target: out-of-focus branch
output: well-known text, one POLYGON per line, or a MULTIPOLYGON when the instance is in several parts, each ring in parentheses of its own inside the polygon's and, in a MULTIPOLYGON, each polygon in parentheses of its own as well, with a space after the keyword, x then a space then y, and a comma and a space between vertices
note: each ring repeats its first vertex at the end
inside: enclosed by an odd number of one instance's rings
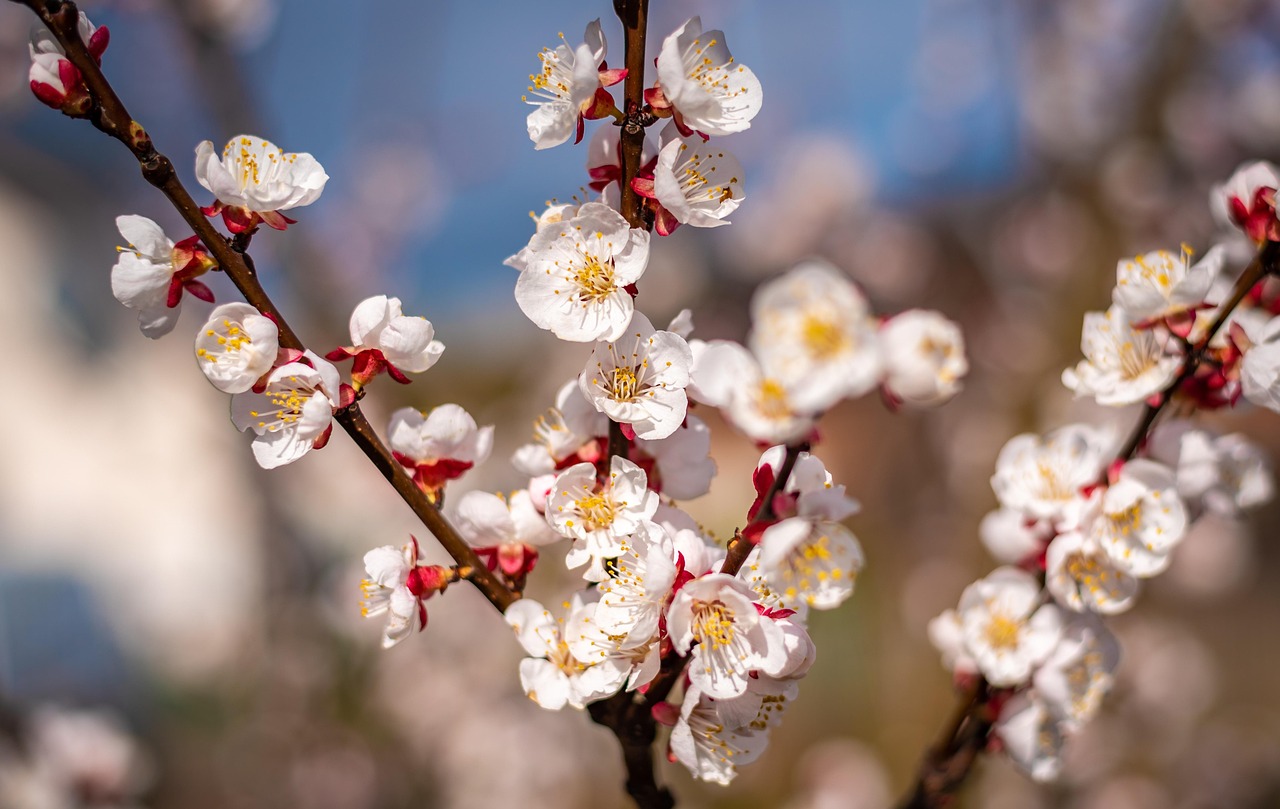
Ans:
MULTIPOLYGON (((170 159, 156 150, 144 128, 134 120, 79 37, 78 10, 72 1, 12 0, 28 6, 52 32, 65 50, 66 58, 81 72, 94 104, 87 117, 95 127, 126 145, 138 160, 144 179, 162 192, 197 235, 248 302, 277 323, 281 346, 301 350, 306 348, 263 289, 250 259, 216 230, 177 177, 170 159)), ((396 461, 369 424, 356 403, 337 412, 335 418, 451 556, 460 566, 470 569, 468 579, 502 612, 516 599, 512 593, 486 566, 396 461)))
MULTIPOLYGON (((980 676, 961 696, 956 710, 936 744, 927 751, 921 764, 913 791, 900 805, 900 809, 940 809, 948 804, 951 796, 966 780, 979 754, 985 749, 996 718, 990 702, 992 691, 980 676)), ((1236 281, 1231 295, 1219 308, 1217 315, 1200 340, 1187 351, 1179 372, 1161 393, 1158 404, 1147 405, 1125 444, 1117 455, 1117 461, 1129 461, 1143 447, 1159 417, 1187 380, 1191 379, 1203 361, 1210 342, 1226 323, 1232 313, 1256 284, 1269 274, 1280 274, 1280 242, 1266 242, 1236 281)))

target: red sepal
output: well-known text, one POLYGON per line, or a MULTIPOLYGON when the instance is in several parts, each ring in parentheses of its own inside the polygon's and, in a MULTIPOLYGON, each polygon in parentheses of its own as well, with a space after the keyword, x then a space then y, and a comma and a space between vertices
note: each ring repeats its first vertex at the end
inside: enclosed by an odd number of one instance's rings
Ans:
POLYGON ((109 45, 110 37, 109 29, 105 26, 99 26, 86 44, 88 50, 95 60, 100 63, 103 54, 109 45))
POLYGON ((213 292, 201 281, 193 279, 189 279, 182 283, 182 287, 194 297, 203 301, 210 303, 215 303, 215 298, 213 292))
POLYGON ((408 377, 399 369, 388 361, 385 365, 388 375, 395 381, 401 384, 409 384, 412 380, 408 377))
POLYGON ((270 227, 277 230, 283 231, 287 229, 288 225, 296 224, 296 221, 283 214, 279 211, 271 211, 269 212, 262 212, 255 214, 259 219, 270 227))
POLYGON ((66 95, 47 83, 35 81, 31 81, 30 86, 33 93, 39 101, 47 106, 57 110, 61 109, 66 99, 66 95))
POLYGON ((292 348, 280 348, 277 357, 275 364, 276 367, 293 362, 297 362, 303 359, 305 353, 301 350, 292 348))
POLYGON ((180 302, 183 288, 182 281, 177 275, 171 277, 167 293, 166 302, 166 308, 176 308, 180 302))
POLYGON ((577 118, 574 144, 576 145, 582 141, 584 133, 584 128, 585 124, 583 115, 579 114, 577 118))
POLYGON ((651 708, 651 714, 655 721, 668 727, 674 727, 680 717, 681 710, 680 706, 675 705, 669 702, 663 701, 654 704, 651 708))
POLYGON ((438 491, 447 481, 456 479, 474 466, 473 462, 454 459, 441 459, 431 464, 415 464, 413 478, 416 484, 428 492, 438 491))
POLYGON ((1126 461, 1122 459, 1116 459, 1107 467, 1107 479, 1110 485, 1114 485, 1118 479, 1122 470, 1125 465, 1126 461))
POLYGON ((366 349, 355 355, 351 376, 353 385, 358 388, 362 387, 367 384, 383 370, 388 365, 380 350, 374 349, 366 349))
POLYGON ((669 236, 680 226, 680 222, 676 218, 670 211, 660 204, 655 206, 655 230, 662 236, 669 236))
POLYGON ((339 347, 328 352, 324 355, 326 359, 332 362, 337 362, 344 361, 353 357, 355 353, 349 349, 344 347, 339 347))
POLYGON ((313 441, 312 448, 316 450, 323 449, 327 444, 332 434, 332 423, 330 423, 320 435, 313 441))
POLYGON ((663 117, 670 114, 672 107, 661 87, 655 86, 644 90, 643 96, 645 103, 650 106, 654 114, 663 117))
POLYGON ((226 206, 218 203, 224 224, 233 235, 253 231, 261 221, 261 217, 245 208, 226 206))
POLYGON ((584 118, 594 120, 615 116, 618 112, 613 96, 601 86, 596 91, 590 103, 581 113, 580 122, 584 118))
POLYGON ((624 80, 628 74, 627 68, 610 69, 606 68, 603 62, 599 74, 600 83, 604 87, 608 87, 616 84, 624 80))
POLYGON ((623 423, 620 426, 620 430, 627 439, 629 441, 636 441, 636 435, 633 424, 623 423))
POLYGON ((632 190, 640 196, 649 199, 656 199, 655 184, 653 177, 642 177, 638 176, 632 179, 631 184, 632 190))
POLYGON ((339 407, 343 408, 349 407, 356 402, 356 391, 352 386, 346 383, 340 383, 339 392, 339 407))
POLYGON ((622 173, 620 165, 610 165, 596 166, 588 168, 588 174, 592 179, 588 186, 593 190, 599 192, 603 191, 610 183, 617 182, 621 182, 622 173))

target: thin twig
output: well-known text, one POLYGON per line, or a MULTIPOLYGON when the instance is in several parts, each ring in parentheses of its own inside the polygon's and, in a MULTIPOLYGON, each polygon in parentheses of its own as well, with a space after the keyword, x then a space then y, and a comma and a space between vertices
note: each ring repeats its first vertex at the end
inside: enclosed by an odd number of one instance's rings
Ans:
MULTIPOLYGON (((126 145, 138 160, 144 179, 162 192, 213 255, 222 270, 251 305, 274 320, 278 328, 281 346, 298 350, 306 348, 260 284, 252 262, 243 251, 247 239, 229 240, 216 230, 178 178, 168 157, 158 152, 143 127, 134 120, 79 37, 77 8, 72 1, 13 0, 29 7, 53 33, 65 51, 67 59, 79 70, 94 102, 88 117, 95 127, 126 145)), ((431 532, 458 565, 471 569, 469 579, 500 612, 516 600, 512 593, 487 567, 395 460, 355 403, 337 412, 334 417, 431 532)))

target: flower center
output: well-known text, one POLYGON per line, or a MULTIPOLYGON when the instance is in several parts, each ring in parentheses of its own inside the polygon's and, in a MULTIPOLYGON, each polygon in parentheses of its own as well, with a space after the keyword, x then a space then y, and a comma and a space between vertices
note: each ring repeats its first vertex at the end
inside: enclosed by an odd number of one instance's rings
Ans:
POLYGON ((762 415, 769 419, 779 420, 789 417, 791 413, 785 390, 778 382, 772 379, 765 379, 760 383, 758 391, 758 406, 762 415))
POLYGON ((735 638, 735 620, 721 600, 711 601, 694 601, 693 610, 692 632, 696 640, 709 649, 713 650, 729 646, 735 638))
POLYGON ((1138 501, 1119 512, 1111 512, 1106 515, 1113 535, 1120 537, 1126 537, 1142 528, 1142 512, 1141 501, 1138 501))
POLYGON ((603 529, 611 525, 618 511, 616 504, 603 494, 592 494, 575 500, 575 508, 583 519, 585 531, 593 531, 603 529))
POLYGON ((615 291, 614 275, 612 262, 604 263, 593 255, 585 254, 583 264, 574 271, 572 280, 578 289, 578 299, 584 302, 588 301, 601 302, 615 291))
POLYGON ((804 317, 801 333, 804 344, 812 356, 824 360, 829 359, 840 351, 844 346, 846 341, 843 333, 836 323, 830 319, 810 314, 804 317))
POLYGON ((619 401, 632 401, 641 386, 634 368, 620 367, 614 369, 611 375, 609 390, 612 398, 619 401))
POLYGON ((811 603, 814 599, 813 590, 829 581, 840 581, 847 575, 846 571, 832 555, 830 537, 825 533, 815 531, 786 557, 780 568, 780 577, 785 587, 783 594, 790 604, 800 597, 811 603))
MULTIPOLYGON (((215 338, 222 354, 228 354, 239 353, 244 346, 252 344, 251 338, 239 325, 227 319, 222 320, 221 329, 213 328, 206 330, 206 336, 215 338)), ((196 353, 198 358, 211 363, 217 363, 218 355, 203 348, 197 348, 196 353)))
POLYGON ((1000 650, 1011 649, 1017 647, 1021 626, 1021 622, 1001 615, 997 615, 992 617, 985 630, 985 637, 989 645, 995 649, 1000 650))

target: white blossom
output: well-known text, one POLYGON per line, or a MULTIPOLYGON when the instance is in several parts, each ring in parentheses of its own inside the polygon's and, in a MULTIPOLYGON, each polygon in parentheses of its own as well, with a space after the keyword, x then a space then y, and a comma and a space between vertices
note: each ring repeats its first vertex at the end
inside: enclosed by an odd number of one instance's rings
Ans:
POLYGON ((1055 605, 1041 603, 1040 588, 1035 579, 1023 570, 1011 567, 1002 567, 967 587, 961 596, 958 611, 962 625, 966 651, 973 659, 989 683, 996 687, 1016 686, 1027 681, 1035 667, 1046 659, 1057 644, 1062 632, 1061 613, 1055 605))
POLYGON ((198 366, 215 388, 226 393, 236 394, 248 391, 271 369, 279 354, 278 329, 274 321, 260 314, 258 310, 249 304, 233 302, 216 307, 210 314, 208 321, 197 335, 195 342, 195 352, 198 366))
POLYGON ((615 693, 625 680, 629 669, 617 660, 607 659, 598 664, 577 659, 571 651, 567 636, 566 618, 573 623, 573 616, 584 609, 584 593, 576 593, 567 606, 567 617, 557 619, 538 602, 528 598, 515 601, 504 613, 505 620, 514 630, 518 640, 530 657, 520 661, 520 683, 530 699, 548 710, 559 710, 567 704, 580 710, 589 702, 615 693))
POLYGON ((536 107, 527 117, 528 134, 538 150, 545 149, 564 143, 577 132, 580 140, 583 114, 590 111, 597 92, 602 86, 600 67, 606 56, 607 44, 598 19, 589 23, 584 33, 584 42, 572 49, 561 35, 562 42, 553 50, 545 47, 538 55, 541 65, 539 72, 529 76, 531 83, 527 90, 535 99, 524 96, 523 101, 536 107))
POLYGON ((1141 402, 1164 389, 1176 377, 1182 361, 1179 355, 1166 350, 1161 335, 1154 330, 1134 330, 1123 309, 1113 305, 1106 313, 1090 312, 1085 315, 1082 344, 1085 359, 1074 368, 1063 370, 1062 381, 1077 397, 1092 396, 1100 405, 1117 406, 1141 402))
POLYGON ((677 574, 674 549, 666 530, 654 523, 647 523, 624 542, 624 552, 611 564, 610 576, 599 585, 601 597, 596 614, 596 622, 605 633, 620 638, 621 647, 628 648, 650 643, 658 633, 659 623, 677 574))
POLYGON ((801 264, 757 290, 751 302, 753 328, 748 342, 763 371, 762 376, 779 384, 792 408, 807 414, 817 414, 843 398, 864 393, 876 386, 882 369, 876 327, 864 297, 844 275, 825 262, 811 261, 801 264))
POLYGON ((1178 492, 1186 504, 1197 512, 1206 509, 1217 514, 1232 515, 1270 500, 1274 492, 1274 483, 1266 456, 1262 449, 1241 434, 1219 436, 1186 420, 1162 421, 1154 430, 1148 443, 1148 453, 1153 459, 1169 465, 1175 470, 1178 492))
POLYGON ((1252 403, 1280 413, 1280 318, 1272 318, 1257 335, 1252 346, 1246 350, 1240 366, 1240 377, 1244 396, 1252 403))
POLYGON ((1056 779, 1061 769, 1061 753, 1065 738, 1061 724, 1046 707, 1033 690, 1014 695, 1004 706, 993 731, 1003 743, 1006 753, 1015 764, 1037 782, 1048 782, 1056 779))
POLYGON ((577 377, 560 387, 556 397, 556 405, 534 421, 534 442, 520 447, 512 456, 512 463, 520 472, 533 476, 544 475, 554 472, 560 464, 576 454, 580 460, 597 460, 601 453, 593 448, 597 439, 608 436, 608 418, 588 401, 582 391, 577 377), (583 457, 584 450, 590 454, 591 458, 583 457))
POLYGON ((687 414, 684 422, 670 436, 661 439, 649 440, 637 437, 635 444, 638 451, 654 459, 654 468, 650 475, 650 486, 672 500, 688 500, 698 498, 707 493, 717 472, 716 461, 710 456, 711 444, 711 430, 698 416, 687 414))
POLYGON ((637 312, 632 317, 630 331, 614 341, 600 342, 596 344, 579 379, 582 392, 595 407, 616 422, 631 425, 637 438, 662 439, 672 435, 684 420, 687 408, 687 395, 684 388, 688 384, 693 355, 684 339, 668 331, 656 331, 647 317, 637 312))
POLYGON ((1166 250, 1154 251, 1118 262, 1116 286, 1113 291, 1113 304, 1122 309, 1132 325, 1139 326, 1163 320, 1183 319, 1187 331, 1180 332, 1185 336, 1190 327, 1190 315, 1206 303, 1214 281, 1222 269, 1225 253, 1221 245, 1210 249, 1198 263, 1192 264, 1193 250, 1184 244, 1176 255, 1166 250))
POLYGON ((332 411, 339 403, 339 375, 334 365, 307 351, 305 356, 311 364, 293 361, 270 372, 263 393, 250 392, 234 394, 231 404, 231 418, 238 430, 255 432, 252 448, 255 459, 263 468, 270 469, 296 461, 312 449, 324 445, 331 430, 332 411))
MULTIPOLYGON (((80 72, 65 56, 65 51, 51 31, 42 24, 33 27, 29 44, 31 64, 28 77, 32 91, 41 102, 53 108, 76 114, 87 113, 90 100, 80 72)), ((110 34, 107 26, 95 26, 83 12, 79 12, 77 27, 79 36, 92 58, 99 63, 109 43, 110 34)))
POLYGON ((362 600, 361 611, 364 617, 375 617, 385 613, 388 617, 382 643, 384 650, 395 646, 415 631, 420 631, 426 626, 427 616, 424 600, 445 587, 436 569, 419 568, 417 564, 419 552, 417 540, 413 539, 401 547, 382 546, 365 553, 364 560, 367 576, 361 583, 362 600))
POLYGON ((219 159, 211 141, 203 141, 196 149, 195 175, 199 184, 215 195, 217 202, 205 212, 211 215, 221 213, 228 228, 234 233, 250 230, 261 222, 281 231, 293 222, 280 212, 310 204, 319 198, 329 178, 318 161, 308 153, 286 153, 269 141, 250 135, 239 135, 229 140, 219 159))
POLYGON ((951 672, 956 676, 969 676, 978 674, 978 664, 968 652, 964 634, 964 627, 959 615, 955 610, 948 609, 931 620, 927 626, 927 634, 931 642, 941 655, 944 668, 951 672))
POLYGON ((434 338, 434 326, 424 317, 403 315, 401 302, 398 298, 379 295, 364 300, 356 306, 349 321, 351 345, 330 353, 327 358, 334 360, 356 357, 353 379, 357 388, 364 384, 385 366, 388 371, 397 381, 408 382, 405 373, 421 373, 432 367, 441 356, 445 346, 434 338))
POLYGON ((1044 549, 1046 541, 1052 536, 1052 528, 1043 521, 1031 521, 1021 512, 1007 507, 988 512, 979 525, 979 535, 983 544, 996 560, 1004 564, 1018 565, 1036 556, 1044 549))
MULTIPOLYGON (((535 223, 535 234, 552 227, 557 226, 576 215, 579 207, 578 203, 561 203, 549 201, 541 214, 531 211, 529 215, 535 223)), ((516 253, 503 261, 504 265, 514 268, 518 271, 522 271, 526 268, 529 254, 529 248, 527 244, 516 253)))
POLYGON ((1009 440, 999 454, 991 485, 1002 506, 1014 510, 1034 519, 1062 520, 1073 518, 1083 504, 1082 489, 1099 482, 1106 462, 1105 452, 1110 441, 1106 433, 1087 425, 1073 424, 1058 429, 1041 438, 1033 434, 1022 434, 1009 440))
POLYGON ((671 731, 670 746, 672 754, 694 777, 704 781, 727 785, 736 777, 736 767, 753 762, 762 754, 767 744, 767 735, 742 727, 729 727, 718 714, 718 701, 695 685, 686 690, 679 720, 671 731))
POLYGON ((1034 675, 1034 687, 1046 706, 1069 728, 1078 728, 1089 721, 1097 714, 1104 696, 1112 688, 1114 671, 1120 659, 1119 645, 1114 636, 1098 619, 1080 615, 1068 623, 1062 639, 1054 651, 1034 675))
POLYGON ((839 523, 823 520, 814 520, 799 516, 782 520, 764 530, 759 546, 759 572, 782 608, 794 608, 800 603, 816 609, 833 609, 851 596, 858 573, 865 564, 865 557, 857 539, 851 531, 839 523))
POLYGON ((657 59, 658 82, 666 102, 674 108, 684 126, 711 136, 726 135, 746 130, 762 105, 762 87, 751 70, 735 62, 719 30, 703 31, 699 17, 692 17, 664 40, 657 59))
POLYGON ((709 574, 685 584, 674 597, 667 613, 668 631, 675 650, 683 655, 693 648, 688 674, 693 685, 714 697, 727 698, 741 694, 747 689, 750 670, 776 668, 786 653, 784 637, 776 624, 758 613, 753 602, 754 594, 742 580, 723 574, 709 574))
POLYGON ((501 495, 478 491, 467 492, 455 502, 454 523, 459 533, 474 548, 493 551, 491 565, 499 568, 509 577, 528 573, 537 557, 539 547, 559 541, 563 538, 549 527, 544 516, 536 508, 528 491, 514 491, 506 500, 501 495))
POLYGON ((647 489, 647 475, 639 466, 620 456, 612 456, 609 480, 604 485, 598 484, 595 466, 590 463, 581 463, 568 468, 557 477, 547 504, 546 515, 548 522, 558 533, 575 541, 566 558, 566 566, 572 569, 591 563, 584 576, 591 581, 600 581, 605 577, 604 561, 620 556, 625 551, 625 540, 654 515, 658 505, 657 494, 647 489))
POLYGON ((114 297, 128 308, 137 310, 140 329, 145 336, 156 339, 172 331, 178 319, 183 290, 207 301, 214 300, 211 291, 196 278, 216 265, 194 236, 175 245, 154 221, 138 215, 125 215, 116 218, 117 228, 129 244, 129 248, 120 248, 118 262, 112 267, 111 284, 114 297))
POLYGON ((1130 608, 1140 589, 1139 580, 1117 566, 1095 537, 1083 531, 1071 531, 1057 536, 1050 543, 1046 551, 1046 587, 1060 605, 1077 612, 1089 611, 1106 615, 1122 613, 1130 608))
POLYGON ((969 370, 963 337, 957 325, 939 313, 925 310, 908 310, 889 319, 881 326, 878 339, 884 372, 884 387, 894 399, 915 406, 935 406, 948 401, 961 390, 961 381, 969 370))
POLYGON ((1100 513, 1093 523, 1093 534, 1118 568, 1137 578, 1147 578, 1162 572, 1170 563, 1170 553, 1185 535, 1188 521, 1185 509, 1177 493, 1176 480, 1171 469, 1152 461, 1141 459, 1127 462, 1120 471, 1118 478, 1103 494, 1100 513))
POLYGON ((1280 171, 1272 164, 1263 160, 1242 164, 1225 183, 1214 188, 1210 196, 1210 208, 1221 222, 1238 227, 1255 242, 1269 240, 1280 240, 1280 221, 1277 221, 1276 206, 1277 189, 1280 189, 1280 171))
POLYGON ((780 379, 767 375, 754 355, 744 347, 730 341, 714 341, 707 343, 695 340, 690 346, 693 356, 693 368, 688 394, 703 403, 723 408, 726 416, 738 429, 755 440, 772 444, 798 441, 810 434, 814 428, 814 416, 802 412, 780 379))
POLYGON ((492 448, 494 427, 490 424, 481 428, 465 409, 455 404, 443 404, 433 408, 428 415, 412 407, 398 409, 392 414, 387 431, 387 442, 397 461, 412 471, 415 481, 426 490, 434 491, 488 458, 492 448))
POLYGON ((735 211, 745 197, 743 186, 744 171, 738 159, 722 146, 707 143, 695 135, 681 137, 672 123, 662 133, 662 146, 655 164, 651 190, 646 187, 642 195, 656 200, 660 207, 654 228, 662 235, 669 235, 677 223, 698 227, 716 227, 728 224, 727 217, 735 211))
POLYGON ((516 285, 516 300, 522 310, 538 327, 549 330, 562 339, 577 342, 615 340, 626 332, 634 310, 633 298, 627 288, 639 280, 647 265, 650 235, 642 229, 634 229, 615 211, 600 203, 587 203, 580 207, 576 216, 560 225, 537 232, 529 243, 525 266, 516 285))

